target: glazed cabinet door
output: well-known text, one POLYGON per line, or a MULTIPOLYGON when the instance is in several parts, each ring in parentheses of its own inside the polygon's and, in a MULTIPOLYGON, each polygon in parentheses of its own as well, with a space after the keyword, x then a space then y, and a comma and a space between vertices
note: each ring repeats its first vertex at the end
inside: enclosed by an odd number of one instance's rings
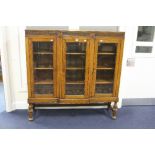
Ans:
POLYGON ((77 36, 65 37, 64 35, 63 39, 62 60, 62 70, 63 74, 62 79, 61 99, 65 99, 62 101, 69 103, 88 103, 89 91, 88 85, 89 63, 89 47, 90 45, 89 38, 85 37, 75 37, 77 36))
POLYGON ((93 67, 92 80, 91 92, 91 96, 92 100, 90 99, 91 102, 99 102, 103 100, 109 100, 109 101, 113 98, 117 97, 118 91, 118 86, 120 71, 121 53, 121 40, 117 38, 112 38, 108 37, 104 38, 105 37, 100 37, 95 39, 94 61, 93 67))
POLYGON ((56 98, 57 96, 57 87, 56 83, 57 79, 56 70, 56 39, 53 35, 53 37, 48 37, 44 38, 34 37, 28 39, 28 51, 29 61, 30 67, 29 65, 30 75, 30 86, 31 92, 30 96, 34 98, 56 98))

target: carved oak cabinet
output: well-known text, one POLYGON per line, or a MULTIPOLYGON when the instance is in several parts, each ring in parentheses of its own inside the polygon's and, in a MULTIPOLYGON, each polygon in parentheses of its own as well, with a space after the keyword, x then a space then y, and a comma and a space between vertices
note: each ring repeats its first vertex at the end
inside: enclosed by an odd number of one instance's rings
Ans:
POLYGON ((62 31, 40 30, 25 30, 26 42, 27 67, 28 89, 28 101, 29 105, 28 112, 29 120, 33 120, 33 111, 36 106, 57 106, 55 107, 64 106, 95 106, 107 104, 112 113, 112 118, 116 119, 117 105, 121 71, 122 58, 123 52, 124 36, 124 32, 111 32, 79 31, 62 31))

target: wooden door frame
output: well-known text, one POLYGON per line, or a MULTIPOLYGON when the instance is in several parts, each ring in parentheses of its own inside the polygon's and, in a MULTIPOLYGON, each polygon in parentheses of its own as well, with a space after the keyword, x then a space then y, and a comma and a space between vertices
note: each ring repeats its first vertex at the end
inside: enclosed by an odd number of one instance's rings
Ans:
POLYGON ((102 100, 109 101, 118 101, 118 97, 119 87, 120 79, 121 67, 123 52, 123 40, 122 38, 114 37, 106 37, 102 36, 100 37, 96 37, 94 41, 94 53, 93 70, 91 82, 92 84, 90 90, 91 90, 90 95, 91 93, 90 102, 97 102, 97 101, 101 102, 102 100), (114 43, 118 44, 117 46, 116 59, 116 63, 114 71, 114 82, 113 91, 112 95, 106 94, 105 96, 104 94, 102 95, 95 96, 95 88, 96 74, 97 58, 97 43, 98 43, 100 39, 104 41, 102 42, 109 43, 114 43))
POLYGON ((61 57, 62 61, 62 68, 61 72, 62 70, 61 83, 61 89, 60 102, 65 103, 66 105, 67 101, 69 103, 76 103, 76 104, 80 102, 81 103, 88 103, 89 101, 89 76, 90 64, 89 66, 90 60, 89 56, 90 54, 90 37, 88 36, 77 36, 71 35, 73 36, 62 36, 62 59, 61 57), (72 42, 76 42, 74 41, 78 38, 79 43, 80 42, 84 42, 84 40, 87 40, 87 44, 88 44, 86 52, 86 56, 85 73, 85 81, 84 85, 85 93, 84 95, 65 95, 65 87, 66 79, 65 81, 66 73, 66 49, 65 51, 66 44, 65 44, 67 41, 72 42))
POLYGON ((28 87, 28 92, 29 102, 49 102, 53 100, 55 104, 58 96, 58 90, 56 90, 60 87, 57 87, 58 80, 57 75, 57 51, 56 36, 54 35, 50 36, 38 36, 26 37, 26 45, 27 61, 27 71, 28 87), (34 83, 33 72, 33 61, 32 46, 32 42, 35 41, 51 41, 55 42, 54 48, 53 59, 53 77, 54 93, 53 95, 39 96, 37 95, 36 97, 35 94, 33 92, 34 83))

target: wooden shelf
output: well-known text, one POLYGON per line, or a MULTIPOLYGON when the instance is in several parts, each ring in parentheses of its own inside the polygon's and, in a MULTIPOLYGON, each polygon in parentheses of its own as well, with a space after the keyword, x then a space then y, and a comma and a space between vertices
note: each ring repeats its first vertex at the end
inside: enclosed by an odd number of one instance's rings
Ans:
POLYGON ((53 84, 53 81, 51 80, 45 80, 41 81, 37 81, 33 83, 35 84, 38 85, 36 84, 40 85, 43 84, 41 85, 48 84, 53 84))
POLYGON ((36 67, 33 69, 38 70, 52 70, 54 68, 52 67, 48 67, 50 68, 44 67, 36 67))
POLYGON ((67 67, 66 70, 84 70, 85 68, 73 67, 67 67))
POLYGON ((112 67, 98 67, 95 69, 102 70, 114 70, 114 68, 112 67))
POLYGON ((113 82, 113 80, 96 80, 96 84, 112 84, 113 82))
POLYGON ((84 81, 68 81, 70 82, 66 82, 66 84, 84 84, 84 81))
POLYGON ((109 52, 98 52, 98 55, 115 55, 117 53, 109 52))
POLYGON ((34 92, 35 96, 40 96, 38 97, 42 96, 46 97, 47 96, 52 96, 54 94, 52 93, 40 94, 35 93, 34 92))
POLYGON ((34 54, 39 55, 52 55, 54 53, 50 52, 52 53, 48 52, 34 52, 34 54))
POLYGON ((74 52, 76 53, 65 53, 68 55, 85 55, 87 53, 80 53, 74 52))

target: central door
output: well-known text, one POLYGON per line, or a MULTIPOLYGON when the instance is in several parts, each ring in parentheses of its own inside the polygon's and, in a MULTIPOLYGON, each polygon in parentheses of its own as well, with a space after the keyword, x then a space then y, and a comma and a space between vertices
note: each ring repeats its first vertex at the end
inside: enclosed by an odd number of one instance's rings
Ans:
POLYGON ((61 96, 62 100, 66 103, 73 103, 71 104, 78 103, 88 103, 89 93, 89 86, 88 88, 89 82, 89 49, 90 44, 89 39, 88 37, 66 36, 63 37, 62 62, 62 82, 62 92, 61 96))

